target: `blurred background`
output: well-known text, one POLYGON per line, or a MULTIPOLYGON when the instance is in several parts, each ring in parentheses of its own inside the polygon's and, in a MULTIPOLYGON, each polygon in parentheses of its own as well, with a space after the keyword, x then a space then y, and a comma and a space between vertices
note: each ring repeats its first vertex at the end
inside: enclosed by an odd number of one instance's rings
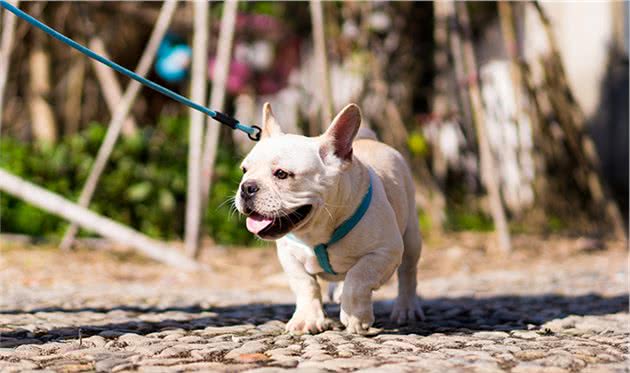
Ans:
MULTIPOLYGON (((244 123, 259 123, 262 104, 268 100, 285 131, 315 136, 326 128, 333 114, 351 101, 361 105, 365 123, 409 160, 416 180, 418 212, 423 232, 431 240, 454 231, 498 231, 500 247, 510 235, 558 233, 573 236, 625 238, 628 215, 628 2, 567 3, 337 2, 211 2, 205 29, 194 2, 179 2, 169 16, 166 2, 21 2, 19 7, 59 31, 135 71, 146 65, 147 77, 183 95, 203 97, 198 102, 233 116, 244 123), (208 51, 194 72, 195 39, 206 34, 208 51)), ((144 87, 136 96, 128 92, 131 80, 96 63, 15 17, 3 15, 0 75, 4 74, 0 140, 0 168, 73 201, 77 201, 111 125, 120 122, 120 136, 113 134, 114 144, 88 208, 154 238, 169 241, 184 241, 190 178, 189 139, 202 142, 208 184, 201 183, 201 222, 199 236, 205 245, 258 245, 232 208, 230 199, 240 180, 239 162, 253 144, 246 136, 208 119, 203 137, 191 132, 190 109, 144 87)), ((68 229, 67 221, 4 192, 0 197, 1 232, 59 241, 68 229)), ((81 230, 82 237, 94 234, 81 230)))

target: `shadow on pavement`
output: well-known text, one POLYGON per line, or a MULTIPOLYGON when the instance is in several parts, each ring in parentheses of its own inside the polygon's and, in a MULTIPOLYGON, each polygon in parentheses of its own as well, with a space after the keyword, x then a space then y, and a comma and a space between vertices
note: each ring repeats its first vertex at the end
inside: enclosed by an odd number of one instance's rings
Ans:
MULTIPOLYGON (((426 321, 413 325, 400 327, 388 321, 392 301, 377 301, 374 306, 376 318, 375 327, 381 329, 383 334, 409 334, 428 335, 433 333, 466 334, 478 331, 505 331, 536 328, 548 321, 574 315, 582 316, 611 314, 629 311, 628 294, 608 297, 595 294, 572 296, 548 294, 532 296, 508 295, 484 297, 431 298, 423 300, 426 321)), ((34 332, 18 328, 4 327, 0 347, 15 347, 21 345, 79 338, 79 328, 83 338, 109 331, 123 333, 132 333, 144 335, 170 328, 189 330, 203 329, 210 326, 232 326, 244 324, 259 325, 271 320, 288 321, 295 306, 286 304, 247 304, 238 306, 202 308, 196 305, 162 308, 123 305, 110 308, 45 308, 26 311, 16 310, 2 310, 0 314, 11 315, 42 313, 72 313, 91 312, 95 313, 126 312, 125 316, 131 320, 127 322, 98 325, 76 325, 48 330, 41 329, 34 332), (193 317, 185 320, 173 319, 173 312, 191 315, 204 312, 212 312, 213 316, 193 317), (159 321, 143 321, 136 318, 144 314, 154 314, 158 319, 163 312, 164 318, 159 321)), ((329 303, 325 308, 329 316, 338 320, 339 305, 329 303)))

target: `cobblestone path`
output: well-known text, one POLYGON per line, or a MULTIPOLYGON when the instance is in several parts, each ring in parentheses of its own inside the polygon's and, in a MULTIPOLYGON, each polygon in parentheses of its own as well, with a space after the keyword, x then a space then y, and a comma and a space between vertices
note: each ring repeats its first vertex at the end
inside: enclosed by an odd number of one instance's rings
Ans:
MULTIPOLYGON (((423 295, 426 321, 418 325, 399 328, 386 321, 396 283, 391 283, 376 294, 376 324, 372 336, 349 335, 340 328, 317 335, 293 336, 284 333, 285 324, 292 312, 292 297, 285 285, 274 285, 273 276, 240 278, 235 270, 230 271, 234 282, 230 286, 210 283, 208 278, 157 277, 131 280, 119 277, 106 281, 96 271, 83 273, 85 281, 26 282, 29 270, 65 272, 58 264, 28 264, 24 258, 35 254, 10 253, 12 259, 2 265, 4 290, 0 307, 0 370, 4 372, 41 371, 77 372, 82 371, 122 372, 127 371, 238 371, 277 372, 289 369, 307 372, 331 371, 398 372, 628 372, 627 356, 630 341, 628 303, 628 253, 622 249, 570 255, 562 261, 543 259, 512 266, 509 270, 495 267, 485 271, 457 272, 420 279, 420 291, 423 295), (258 286, 236 286, 240 282, 256 282, 258 286)), ((326 307, 329 315, 338 320, 339 306, 331 304, 326 307)))

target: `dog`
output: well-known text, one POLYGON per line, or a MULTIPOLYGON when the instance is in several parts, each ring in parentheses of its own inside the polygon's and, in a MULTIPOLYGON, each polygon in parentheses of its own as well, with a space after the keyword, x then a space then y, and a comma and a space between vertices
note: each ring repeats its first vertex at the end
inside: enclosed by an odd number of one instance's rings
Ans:
POLYGON ((316 138, 283 133, 268 103, 263 105, 261 138, 242 162, 243 176, 234 200, 237 210, 246 217, 246 228, 263 240, 275 240, 280 263, 288 276, 290 286, 296 297, 296 310, 285 328, 292 334, 319 333, 331 328, 333 323, 326 316, 317 277, 334 282, 343 281, 340 303, 340 319, 349 333, 366 334, 374 322, 372 292, 385 283, 398 270, 398 292, 390 318, 400 324, 423 320, 424 316, 416 291, 416 276, 422 245, 414 196, 414 185, 409 167, 399 152, 379 141, 371 130, 360 128, 362 117, 358 105, 350 104, 341 110, 324 133, 316 138))

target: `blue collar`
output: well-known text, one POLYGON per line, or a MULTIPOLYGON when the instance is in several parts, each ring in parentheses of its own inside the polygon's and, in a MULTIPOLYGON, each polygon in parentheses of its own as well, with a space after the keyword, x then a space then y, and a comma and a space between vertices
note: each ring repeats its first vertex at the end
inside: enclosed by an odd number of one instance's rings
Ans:
MULTIPOLYGON (((328 242, 319 244, 314 247, 314 251, 320 266, 321 266, 326 273, 333 274, 337 274, 332 268, 330 263, 327 248, 344 238, 360 221, 368 209, 370 205, 372 197, 372 177, 370 173, 370 179, 368 189, 360 204, 352 215, 333 231, 331 238, 328 242)), ((302 243, 299 239, 290 233, 285 236, 292 240, 302 243)))

